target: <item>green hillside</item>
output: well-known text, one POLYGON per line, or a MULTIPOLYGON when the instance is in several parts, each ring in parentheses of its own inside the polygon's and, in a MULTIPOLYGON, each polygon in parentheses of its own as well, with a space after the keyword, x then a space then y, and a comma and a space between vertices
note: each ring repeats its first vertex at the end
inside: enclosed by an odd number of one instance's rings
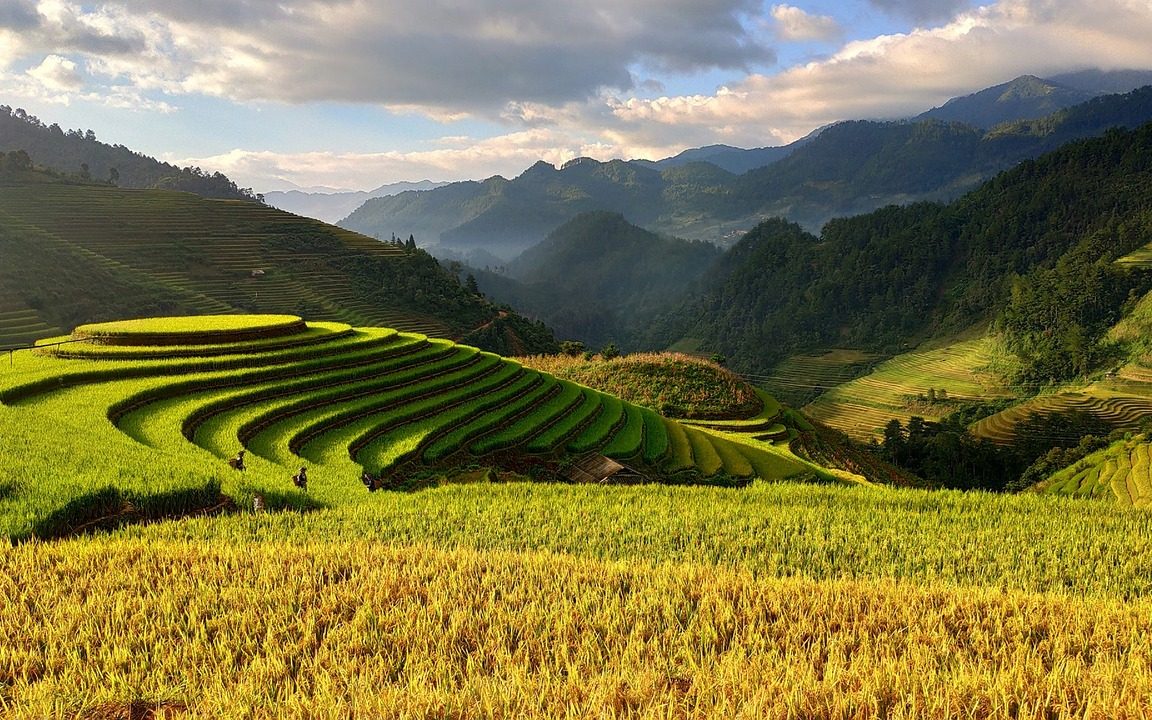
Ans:
POLYGON ((893 354, 926 337, 950 335, 997 320, 1007 350, 1019 359, 1015 380, 1035 384, 1076 375, 1108 361, 1100 340, 1123 315, 1130 294, 1137 298, 1148 289, 1149 277, 1139 266, 1112 263, 1152 240, 1152 124, 1133 131, 1114 130, 1102 138, 1078 142, 1005 173, 949 205, 917 204, 829 222, 819 237, 778 219, 759 225, 717 263, 704 280, 701 296, 668 315, 653 335, 653 345, 668 345, 681 337, 699 338, 705 351, 725 353, 740 369, 762 371, 794 352, 831 347, 851 347, 893 354))
POLYGON ((220 493, 244 503, 260 492, 271 502, 299 506, 352 503, 366 490, 360 480, 362 470, 381 477, 386 487, 408 487, 433 474, 489 465, 533 477, 561 479, 572 462, 593 451, 623 461, 654 481, 732 483, 753 477, 838 476, 753 437, 685 427, 654 412, 473 348, 391 329, 354 329, 342 323, 305 323, 292 316, 230 315, 107 323, 77 328, 71 343, 18 353, 0 379, 0 421, 6 439, 3 462, 14 480, 0 500, 9 535, 52 535, 104 517, 132 513, 151 517, 220 503, 220 493), (307 493, 295 491, 289 479, 300 465, 308 466, 312 482, 307 493), (247 473, 232 473, 224 462, 243 448, 249 453, 247 473))
POLYGON ((0 346, 16 345, 88 322, 135 316, 244 312, 289 313, 359 325, 376 325, 459 338, 477 330, 493 350, 540 352, 556 347, 545 329, 504 313, 462 286, 458 280, 423 251, 405 248, 248 201, 211 200, 189 193, 55 182, 45 175, 26 178, 0 178, 0 243, 5 261, 0 267, 0 346), (496 338, 482 330, 497 320, 510 331, 496 338))
POLYGON ((159 188, 192 192, 207 197, 255 201, 258 197, 250 188, 240 188, 229 178, 218 172, 209 173, 197 167, 180 168, 133 151, 122 145, 112 145, 99 141, 91 130, 65 130, 55 123, 48 124, 20 108, 0 104, 0 153, 23 152, 32 158, 36 164, 48 168, 57 173, 85 181, 107 182, 112 185, 134 188, 159 188))
POLYGON ((506 266, 503 273, 476 272, 480 289, 487 295, 541 319, 561 338, 579 340, 596 349, 609 342, 622 343, 636 337, 652 318, 683 296, 691 285, 721 254, 714 244, 660 236, 630 224, 620 213, 590 212, 576 216, 506 266))
POLYGON ((1146 435, 1140 434, 1129 438, 1118 440, 1104 449, 1086 456, 1038 483, 1035 489, 1042 493, 1074 496, 1111 498, 1120 505, 1126 507, 1152 507, 1152 445, 1146 435))
POLYGON ((806 415, 865 442, 880 437, 886 424, 895 418, 906 425, 913 415, 931 421, 938 421, 965 404, 1011 397, 1015 394, 995 374, 988 371, 993 355, 988 338, 950 343, 940 348, 903 353, 878 364, 863 376, 836 385, 802 408, 806 415))

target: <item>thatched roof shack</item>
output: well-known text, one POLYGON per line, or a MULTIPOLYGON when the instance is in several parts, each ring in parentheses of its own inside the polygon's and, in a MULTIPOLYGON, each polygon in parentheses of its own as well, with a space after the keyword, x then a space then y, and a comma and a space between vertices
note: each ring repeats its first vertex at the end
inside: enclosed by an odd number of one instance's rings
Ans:
POLYGON ((625 484, 651 482, 649 478, 642 473, 605 456, 595 453, 586 455, 564 470, 563 475, 570 481, 576 483, 602 483, 625 484))

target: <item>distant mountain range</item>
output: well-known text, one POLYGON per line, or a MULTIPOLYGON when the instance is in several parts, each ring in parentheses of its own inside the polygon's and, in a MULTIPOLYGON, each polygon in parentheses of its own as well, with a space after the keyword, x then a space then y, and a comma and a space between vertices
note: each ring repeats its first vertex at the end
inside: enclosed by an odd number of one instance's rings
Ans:
POLYGON ((706 162, 734 174, 741 174, 750 170, 770 164, 786 157, 796 148, 808 140, 810 137, 785 146, 746 149, 720 144, 686 150, 672 157, 657 161, 635 160, 635 164, 659 170, 683 166, 700 162, 706 162))
POLYGON ((441 187, 447 183, 424 180, 417 182, 400 182, 383 185, 371 191, 308 191, 304 190, 272 191, 264 193, 265 201, 274 207, 296 214, 334 224, 347 216, 366 201, 375 198, 393 195, 407 191, 418 191, 429 190, 441 187))
MULTIPOLYGON (((550 231, 581 213, 598 210, 621 213, 628 221, 654 232, 728 245, 766 217, 784 217, 814 231, 831 218, 862 213, 891 204, 950 199, 1021 160, 1045 153, 1072 139, 1096 136, 1113 127, 1134 127, 1152 119, 1152 87, 1121 95, 1100 96, 1037 119, 1014 120, 985 130, 972 123, 926 117, 890 122, 856 121, 838 123, 789 148, 771 164, 738 175, 709 162, 692 159, 703 156, 732 156, 735 149, 718 146, 670 159, 666 164, 578 159, 558 168, 540 161, 512 181, 498 176, 481 182, 453 183, 430 192, 400 194, 368 201, 339 224, 368 235, 415 234, 419 243, 465 253, 481 251, 508 259, 541 241, 550 231)), ((1077 90, 1026 78, 944 105, 950 114, 971 118, 1013 117, 1077 98, 1077 90)))

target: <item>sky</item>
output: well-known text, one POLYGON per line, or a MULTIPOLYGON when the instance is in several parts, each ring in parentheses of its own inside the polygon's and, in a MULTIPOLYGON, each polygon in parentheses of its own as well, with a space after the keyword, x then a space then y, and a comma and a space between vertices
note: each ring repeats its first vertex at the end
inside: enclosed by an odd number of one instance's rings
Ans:
POLYGON ((396 181, 481 179, 497 174, 512 178, 540 159, 559 165, 573 157, 660 159, 691 147, 720 143, 744 147, 782 146, 836 120, 904 117, 1024 74, 1047 76, 1084 68, 1152 70, 1152 0, 796 0, 792 3, 733 0, 0 0, 0 101, 67 129, 92 129, 100 139, 178 164, 224 172, 242 186, 261 192, 294 188, 368 189, 396 181))

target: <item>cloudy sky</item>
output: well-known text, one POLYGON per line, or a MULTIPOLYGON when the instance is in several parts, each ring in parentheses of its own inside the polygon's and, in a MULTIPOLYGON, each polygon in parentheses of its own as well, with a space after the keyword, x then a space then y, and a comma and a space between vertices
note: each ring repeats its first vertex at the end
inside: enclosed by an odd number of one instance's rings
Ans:
POLYGON ((67 128, 93 129, 99 138, 177 163, 223 171, 242 185, 265 191, 297 186, 365 189, 400 180, 448 180, 517 174, 539 158, 559 164, 576 156, 659 159, 689 147, 718 143, 749 147, 784 144, 839 119, 900 117, 1026 73, 1048 75, 1086 67, 1152 69, 1152 0, 850 0, 796 0, 792 4, 746 0, 194 0, 0 0, 0 101, 67 128))

